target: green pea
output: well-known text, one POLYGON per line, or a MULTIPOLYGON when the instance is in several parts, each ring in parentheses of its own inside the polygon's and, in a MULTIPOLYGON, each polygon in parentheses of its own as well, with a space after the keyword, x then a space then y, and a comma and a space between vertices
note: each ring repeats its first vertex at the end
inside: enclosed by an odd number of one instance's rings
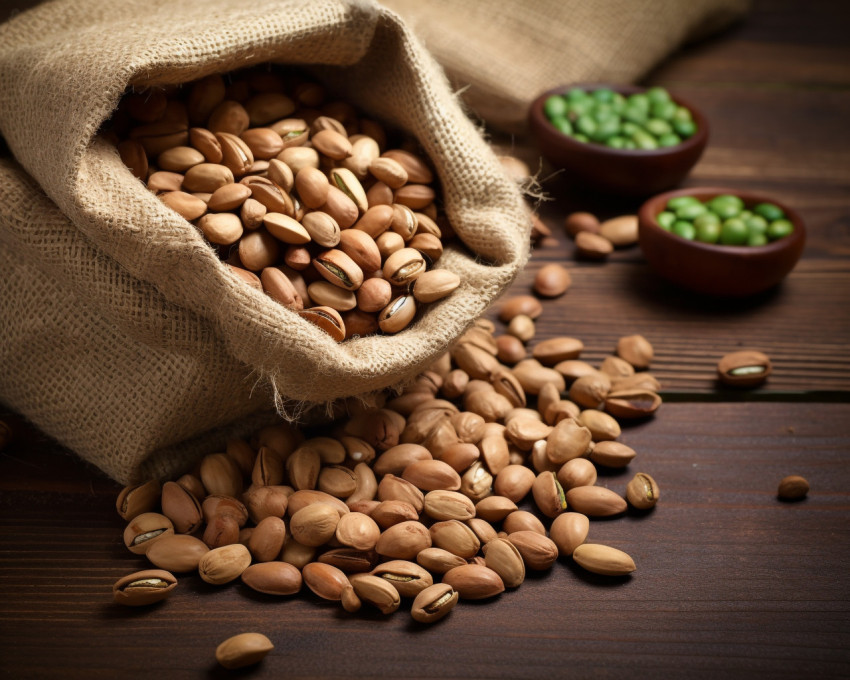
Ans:
POLYGON ((622 134, 629 137, 635 133, 640 127, 640 126, 630 121, 623 121, 621 125, 621 130, 622 134))
POLYGON ((611 103, 613 109, 616 113, 621 114, 626 106, 626 98, 622 95, 616 92, 611 103))
POLYGON ((577 117, 589 114, 593 111, 594 105, 593 99, 584 99, 570 102, 569 107, 570 113, 577 117))
POLYGON ((746 243, 748 238, 748 231, 746 225, 742 220, 733 217, 724 221, 721 228, 720 242, 726 245, 742 245, 746 243))
POLYGON ((619 116, 610 105, 604 104, 598 106, 593 110, 592 115, 597 122, 602 122, 613 118, 619 120, 619 116))
POLYGON ((686 107, 678 106, 673 116, 673 122, 680 121, 692 121, 692 114, 690 110, 686 107))
POLYGON ((568 112, 568 106, 566 101, 560 96, 554 95, 547 98, 544 103, 543 108, 545 115, 551 120, 560 117, 566 116, 568 112))
POLYGON ((694 226, 691 222, 683 221, 675 221, 671 228, 672 232, 681 237, 688 240, 694 240, 696 236, 696 230, 694 226))
POLYGON ((793 231, 793 225, 788 219, 778 219, 771 222, 770 223, 767 230, 767 237, 771 240, 776 240, 790 235, 793 231))
POLYGON ((707 210, 701 215, 700 215, 693 220, 695 226, 698 230, 701 225, 709 224, 713 224, 719 227, 721 223, 720 218, 714 213, 707 210))
POLYGON ((637 93, 628 97, 628 106, 632 106, 641 109, 645 112, 648 112, 651 105, 649 97, 643 93, 637 93))
POLYGON ((696 133, 697 129, 696 123, 694 121, 682 120, 676 120, 674 119, 672 123, 673 128, 677 134, 684 138, 692 137, 696 133))
POLYGON ((673 133, 661 135, 658 140, 659 146, 664 147, 670 147, 675 146, 681 143, 682 139, 677 135, 673 133))
POLYGON ((721 235, 721 225, 719 221, 700 221, 704 215, 693 222, 696 232, 696 240, 706 243, 717 243, 721 235))
POLYGON ((675 210, 677 218, 681 220, 693 221, 697 218, 707 213, 708 209, 704 204, 697 202, 698 203, 684 205, 675 210))
POLYGON ((652 103, 663 102, 669 102, 671 99, 669 93, 664 87, 655 86, 650 88, 646 91, 646 95, 652 103))
POLYGON ((643 109, 630 104, 624 108, 622 115, 623 119, 639 126, 643 126, 647 122, 648 118, 647 112, 643 109))
POLYGON ((614 91, 608 88, 599 88, 591 93, 591 95, 597 102, 604 103, 609 103, 613 101, 615 95, 614 91))
POLYGON ((683 196, 677 196, 668 200, 666 207, 668 210, 676 212, 681 206, 690 205, 702 205, 698 199, 692 196, 685 195, 683 196))
POLYGON ((752 211, 745 209, 740 212, 738 216, 739 218, 744 220, 746 222, 749 218, 753 216, 753 215, 752 211))
POLYGON ((669 231, 676 220, 676 217, 674 213, 667 211, 663 211, 657 215, 656 220, 659 226, 660 226, 664 229, 669 231))
POLYGON ((603 142, 616 135, 620 132, 620 122, 619 117, 615 116, 616 117, 607 119, 598 123, 595 133, 591 135, 593 139, 603 142))
POLYGON ((642 130, 639 130, 632 135, 632 139, 636 145, 638 149, 645 150, 653 150, 658 148, 658 144, 656 140, 653 136, 642 130))
POLYGON ((617 149, 623 149, 625 142, 625 138, 619 135, 615 135, 606 139, 605 142, 606 146, 617 149))
POLYGON ((632 139, 626 139, 623 145, 623 149, 630 150, 635 150, 637 149, 637 145, 635 143, 632 139))
POLYGON ((747 225, 748 231, 751 236, 755 234, 766 234, 768 227, 768 223, 761 215, 752 215, 748 217, 742 217, 747 225))
POLYGON ((762 203, 755 206, 752 211, 761 216, 769 222, 780 219, 785 217, 784 211, 776 205, 771 203, 762 203))
POLYGON ((557 117, 551 121, 553 126, 561 133, 569 136, 573 134, 574 130, 572 125, 568 119, 564 117, 557 117))
POLYGON ((657 118, 653 118, 648 120, 644 128, 651 134, 657 137, 672 133, 673 129, 668 121, 657 118))
POLYGON ((676 112, 677 106, 673 101, 657 101, 652 104, 650 110, 652 118, 658 118, 669 121, 672 119, 676 112))
POLYGON ((730 195, 722 195, 714 198, 708 204, 709 209, 724 220, 738 216, 743 208, 743 202, 737 197, 730 195))
POLYGON ((573 135, 573 138, 578 141, 585 143, 589 143, 590 139, 585 135, 581 133, 577 133, 573 135))
POLYGON ((566 99, 571 103, 584 100, 590 96, 583 89, 579 88, 572 88, 564 95, 566 99))
POLYGON ((757 234, 751 233, 748 235, 747 246, 759 246, 766 245, 768 242, 767 236, 765 234, 755 233, 757 234))
POLYGON ((589 115, 585 114, 578 117, 576 123, 576 127, 579 132, 585 135, 589 138, 593 138, 594 134, 596 133, 597 125, 596 121, 589 115))

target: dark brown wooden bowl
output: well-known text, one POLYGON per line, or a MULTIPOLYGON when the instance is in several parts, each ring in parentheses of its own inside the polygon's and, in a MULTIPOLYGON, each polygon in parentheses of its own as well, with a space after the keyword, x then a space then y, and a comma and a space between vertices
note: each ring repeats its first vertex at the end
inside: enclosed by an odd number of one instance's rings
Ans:
POLYGON ((802 254, 806 237, 805 224, 797 212, 769 196, 731 188, 703 187, 682 189, 659 194, 646 201, 639 210, 639 244, 647 261, 653 269, 665 278, 685 288, 703 294, 728 297, 744 297, 764 291, 778 284, 794 267, 802 254), (656 218, 670 199, 679 196, 693 196, 704 202, 722 194, 733 194, 741 198, 748 209, 761 202, 769 202, 781 207, 795 228, 790 235, 762 246, 736 246, 708 244, 684 239, 659 227, 656 218))
POLYGON ((697 126, 696 134, 676 146, 653 150, 629 150, 615 149, 596 143, 583 143, 561 133, 550 123, 543 110, 543 104, 548 96, 562 94, 575 86, 589 91, 606 87, 625 96, 647 90, 638 86, 592 83, 577 83, 554 88, 545 92, 535 99, 529 109, 529 126, 543 156, 554 166, 564 170, 573 184, 599 192, 631 197, 645 197, 677 186, 686 176, 699 159, 708 141, 709 129, 707 119, 690 103, 671 93, 671 97, 674 102, 689 109, 697 126))

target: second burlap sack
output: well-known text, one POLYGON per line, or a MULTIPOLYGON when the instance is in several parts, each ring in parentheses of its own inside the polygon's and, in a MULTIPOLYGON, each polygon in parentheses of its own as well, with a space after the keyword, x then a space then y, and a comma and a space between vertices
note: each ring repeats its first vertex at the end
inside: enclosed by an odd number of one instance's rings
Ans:
POLYGON ((320 404, 401 384, 426 366, 505 290, 524 264, 528 248, 528 220, 521 197, 459 105, 442 72, 395 14, 370 2, 186 0, 61 0, 44 4, 0 26, 0 130, 15 157, 1 166, 0 228, 7 274, 0 285, 4 323, 0 328, 0 400, 121 482, 145 476, 171 474, 204 448, 221 445, 225 437, 269 418, 273 403, 293 414, 301 404, 320 404), (365 337, 337 344, 316 327, 231 276, 195 228, 165 206, 128 172, 113 148, 96 135, 128 86, 172 85, 265 62, 304 65, 365 113, 413 134, 432 161, 441 185, 445 213, 465 247, 448 247, 439 264, 461 275, 462 286, 445 301, 431 305, 412 326, 396 336, 365 337))

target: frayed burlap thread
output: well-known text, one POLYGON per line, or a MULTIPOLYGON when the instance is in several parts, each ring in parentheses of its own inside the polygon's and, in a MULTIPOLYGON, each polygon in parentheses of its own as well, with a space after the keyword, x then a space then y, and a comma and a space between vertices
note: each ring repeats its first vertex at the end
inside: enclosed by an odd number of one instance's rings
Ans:
POLYGON ((453 95, 444 74, 396 15, 370 2, 295 1, 149 0, 114 3, 103 0, 57 0, 28 11, 0 27, 0 129, 21 168, 6 162, 0 219, 6 264, 16 273, 2 282, 3 313, 18 316, 0 328, 4 366, 0 372, 0 399, 121 482, 146 472, 170 472, 211 443, 251 419, 265 419, 273 406, 321 404, 402 384, 426 366, 506 289, 528 257, 528 223, 521 198, 453 95), (398 335, 361 338, 338 344, 308 322, 232 277, 194 227, 164 206, 122 164, 114 149, 95 135, 127 87, 175 84, 264 62, 306 66, 369 115, 401 126, 420 141, 435 167, 443 189, 444 207, 463 245, 447 248, 439 265, 461 275, 462 285, 451 297, 430 306, 412 326, 398 335))

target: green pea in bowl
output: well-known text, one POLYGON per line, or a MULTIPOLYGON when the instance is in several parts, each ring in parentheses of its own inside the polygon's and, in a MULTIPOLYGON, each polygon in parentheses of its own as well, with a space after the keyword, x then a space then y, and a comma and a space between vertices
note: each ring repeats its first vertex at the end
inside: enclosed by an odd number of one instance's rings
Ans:
POLYGON ((708 121, 695 106, 659 87, 645 88, 628 85, 610 85, 598 83, 579 83, 551 89, 537 97, 530 106, 528 120, 530 130, 543 156, 555 167, 563 170, 573 185, 601 193, 632 197, 646 197, 678 185, 698 161, 707 143, 709 135, 708 121))
POLYGON ((684 288, 702 294, 727 297, 745 297, 765 291, 777 285, 795 266, 803 251, 806 235, 805 223, 794 210, 766 195, 728 188, 705 187, 683 189, 659 194, 646 201, 639 210, 639 244, 648 264, 663 277, 684 288))

